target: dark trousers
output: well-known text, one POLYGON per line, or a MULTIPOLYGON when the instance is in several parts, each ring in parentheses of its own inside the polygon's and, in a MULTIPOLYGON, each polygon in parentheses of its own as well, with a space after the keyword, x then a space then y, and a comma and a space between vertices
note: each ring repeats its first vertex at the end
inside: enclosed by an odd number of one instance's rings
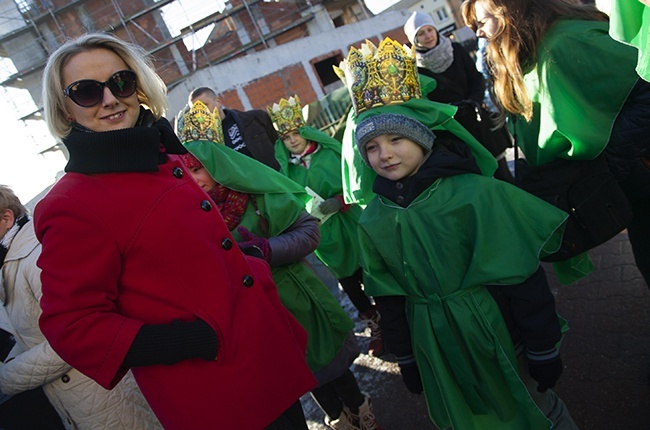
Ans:
POLYGON ((263 430, 308 430, 302 406, 299 400, 298 400, 281 415, 263 430))
POLYGON ((650 288, 650 111, 650 83, 639 79, 618 115, 614 123, 608 144, 605 149, 612 172, 628 197, 633 211, 633 219, 627 230, 636 264, 647 284, 650 288))
POLYGON ((5 402, 0 405, 0 428, 4 430, 64 430, 64 426, 59 416, 40 387, 35 389, 23 392, 15 395, 5 402))
POLYGON ((353 275, 339 279, 339 283, 344 291, 348 296, 350 300, 357 310, 358 312, 362 314, 368 311, 372 308, 372 304, 368 297, 366 296, 362 286, 363 281, 362 278, 362 269, 358 269, 353 275))
POLYGON ((633 218, 631 223, 628 227, 628 236, 632 249, 636 265, 643 277, 648 287, 650 288, 650 198, 630 201, 633 213, 633 218))

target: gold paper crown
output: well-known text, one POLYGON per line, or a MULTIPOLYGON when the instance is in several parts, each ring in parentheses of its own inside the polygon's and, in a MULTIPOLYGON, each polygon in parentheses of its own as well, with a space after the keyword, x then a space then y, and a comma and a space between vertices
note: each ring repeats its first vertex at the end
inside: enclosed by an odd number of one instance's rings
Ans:
POLYGON ((402 103, 413 98, 421 98, 421 91, 414 52, 410 48, 403 46, 389 38, 385 38, 380 44, 378 48, 368 40, 362 45, 360 51, 351 46, 347 59, 343 60, 338 67, 334 66, 334 70, 349 90, 355 110, 357 114, 374 107, 402 103))
POLYGON ((219 144, 223 144, 224 140, 221 121, 217 111, 211 113, 206 105, 200 101, 196 101, 188 112, 183 115, 182 124, 179 124, 180 132, 180 138, 181 142, 196 141, 200 140, 211 141, 219 144))
POLYGON ((298 96, 294 95, 288 99, 281 99, 278 103, 274 103, 272 107, 267 107, 267 111, 269 114, 278 133, 282 136, 305 125, 305 122, 302 115, 302 110, 298 96))

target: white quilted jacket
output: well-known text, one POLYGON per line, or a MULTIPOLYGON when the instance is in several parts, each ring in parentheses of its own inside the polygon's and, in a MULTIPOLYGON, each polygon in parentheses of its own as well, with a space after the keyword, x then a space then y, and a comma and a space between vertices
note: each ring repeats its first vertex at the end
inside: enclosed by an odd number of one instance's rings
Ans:
POLYGON ((14 394, 43 385, 45 393, 61 417, 67 429, 161 429, 162 427, 148 405, 130 371, 113 390, 108 391, 64 362, 51 347, 39 329, 38 320, 41 313, 39 302, 41 295, 40 270, 36 264, 41 248, 34 234, 33 224, 30 220, 14 237, 5 260, 0 279, 0 300, 4 301, 5 306, 0 306, 0 328, 12 333, 16 339, 16 345, 4 364, 0 363, 0 391, 7 394, 14 394))

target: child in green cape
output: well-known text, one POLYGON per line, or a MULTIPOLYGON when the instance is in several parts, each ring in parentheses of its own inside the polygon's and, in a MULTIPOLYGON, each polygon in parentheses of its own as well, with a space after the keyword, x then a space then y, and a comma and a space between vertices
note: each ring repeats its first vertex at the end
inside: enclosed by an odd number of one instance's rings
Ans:
POLYGON ((381 322, 387 348, 396 355, 404 382, 412 393, 424 393, 433 423, 440 428, 463 430, 486 429, 576 429, 564 404, 550 389, 557 383, 563 367, 558 348, 563 329, 539 257, 542 252, 553 252, 559 245, 567 215, 551 205, 507 183, 490 177, 494 169, 485 168, 485 150, 472 141, 464 142, 449 135, 439 141, 433 131, 420 120, 421 116, 439 124, 449 121, 444 105, 421 99, 417 79, 413 79, 412 56, 388 38, 375 49, 362 49, 363 57, 341 65, 357 111, 356 142, 361 157, 377 174, 372 188, 376 196, 365 209, 358 224, 367 292, 375 298, 383 317, 381 322), (350 69, 361 65, 372 71, 381 59, 383 70, 396 71, 389 76, 401 91, 392 100, 368 98, 367 94, 388 94, 367 82, 356 81, 362 74, 350 69))
POLYGON ((333 428, 366 429, 381 429, 374 416, 369 396, 360 391, 355 377, 349 368, 359 353, 352 329, 354 325, 336 299, 310 268, 303 258, 318 246, 320 236, 317 221, 305 211, 305 204, 309 198, 303 188, 281 174, 251 158, 236 152, 222 144, 220 121, 199 100, 185 116, 181 140, 190 153, 183 156, 186 165, 197 182, 206 192, 219 209, 238 246, 246 253, 265 259, 270 265, 281 301, 308 333, 307 362, 319 383, 311 394, 326 414, 325 423, 333 428))
POLYGON ((358 204, 345 204, 343 197, 341 166, 341 144, 330 136, 305 124, 298 95, 286 99, 282 99, 267 110, 280 137, 275 143, 276 158, 280 164, 280 171, 292 180, 316 193, 323 200, 314 208, 317 216, 322 216, 320 227, 321 240, 315 254, 332 272, 358 312, 360 318, 370 327, 370 337, 368 353, 373 356, 380 356, 383 352, 383 341, 379 324, 380 316, 375 306, 364 292, 362 284, 362 273, 359 263, 359 246, 356 233, 358 222, 362 209, 358 204))

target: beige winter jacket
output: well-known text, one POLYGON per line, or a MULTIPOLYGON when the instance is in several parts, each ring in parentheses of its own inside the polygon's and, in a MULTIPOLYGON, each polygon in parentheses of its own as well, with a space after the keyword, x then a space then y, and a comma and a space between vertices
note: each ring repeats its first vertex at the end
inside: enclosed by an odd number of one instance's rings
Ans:
POLYGON ((39 305, 41 294, 40 269, 35 264, 42 248, 34 235, 33 224, 30 220, 15 236, 9 247, 0 279, 0 301, 4 301, 5 306, 0 306, 0 327, 16 337, 16 345, 9 355, 4 364, 0 363, 0 391, 7 394, 15 394, 42 385, 46 395, 62 419, 67 429, 126 429, 163 429, 147 403, 130 371, 113 390, 108 391, 64 362, 50 346, 41 332, 38 323, 41 312, 39 305))

